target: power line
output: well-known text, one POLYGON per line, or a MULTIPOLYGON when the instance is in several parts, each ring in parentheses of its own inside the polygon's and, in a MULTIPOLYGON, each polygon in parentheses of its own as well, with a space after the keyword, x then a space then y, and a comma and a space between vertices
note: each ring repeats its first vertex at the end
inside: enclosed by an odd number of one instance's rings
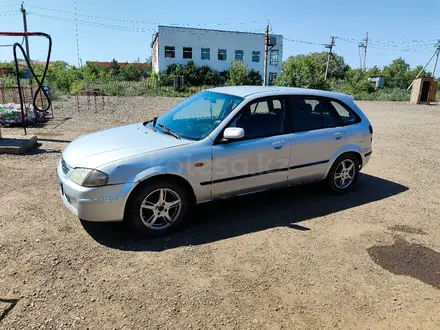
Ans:
POLYGON ((115 21, 119 22, 139 24, 156 25, 163 25, 186 26, 219 26, 236 25, 240 25, 265 22, 268 20, 254 20, 238 22, 214 23, 203 23, 193 24, 171 23, 165 24, 163 23, 150 21, 134 20, 120 19, 108 17, 75 13, 52 8, 49 8, 31 5, 26 5, 29 7, 42 10, 50 11, 72 15, 75 15, 95 19, 99 19, 115 21))
MULTIPOLYGON (((371 48, 394 52, 418 52, 420 53, 431 52, 435 45, 430 43, 424 44, 400 45, 404 47, 402 47, 395 45, 389 45, 379 44, 372 42, 369 38, 368 43, 368 47, 371 48)), ((335 37, 338 39, 352 44, 356 44, 362 47, 366 40, 362 39, 335 37)), ((427 42, 427 40, 420 40, 417 42, 427 42)), ((415 41, 416 40, 412 40, 411 43, 415 41)))
POLYGON ((140 28, 125 26, 123 26, 108 24, 93 22, 81 20, 69 19, 69 18, 53 16, 35 13, 33 12, 28 12, 29 16, 30 15, 56 20, 75 24, 76 20, 77 21, 79 25, 83 25, 97 27, 106 28, 125 31, 132 32, 139 32, 156 31, 153 29, 140 28))
POLYGON ((14 4, 0 5, 0 7, 7 7, 20 6, 20 3, 16 3, 14 4))
POLYGON ((0 12, 0 16, 11 16, 20 15, 20 12, 18 11, 12 11, 10 12, 0 12))
MULTIPOLYGON (((48 15, 32 12, 28 12, 29 15, 37 16, 54 20, 75 24, 86 26, 90 26, 94 27, 105 28, 123 31, 130 32, 139 32, 143 33, 148 32, 155 32, 158 30, 151 28, 138 27, 115 25, 88 21, 82 20, 75 20, 74 18, 70 18, 55 16, 48 15)), ((241 32, 261 33, 261 30, 244 30, 241 32)), ((228 31, 212 30, 219 34, 226 34, 232 31, 228 31)), ((192 31, 188 31, 188 33, 199 34, 196 30, 192 31)), ((165 34, 175 34, 175 32, 166 33, 168 32, 162 32, 165 34)))
POLYGON ((324 46, 327 44, 321 43, 317 43, 308 41, 300 40, 291 39, 289 38, 283 37, 284 40, 292 42, 305 44, 314 45, 324 46))

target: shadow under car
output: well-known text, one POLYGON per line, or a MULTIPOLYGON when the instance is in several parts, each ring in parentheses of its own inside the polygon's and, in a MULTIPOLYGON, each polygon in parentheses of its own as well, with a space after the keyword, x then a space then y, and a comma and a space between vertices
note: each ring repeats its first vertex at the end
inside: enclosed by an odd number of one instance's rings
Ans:
POLYGON ((83 226, 90 236, 99 243, 108 247, 128 251, 161 251, 182 246, 197 245, 213 242, 267 229, 281 226, 304 231, 310 230, 304 222, 312 219, 381 200, 404 192, 410 188, 391 181, 370 175, 361 173, 358 181, 352 191, 342 195, 331 195, 321 183, 258 193, 199 205, 187 225, 179 231, 163 237, 154 238, 141 236, 131 231, 122 223, 98 223, 82 221, 83 226), (301 221, 303 225, 298 225, 301 221))

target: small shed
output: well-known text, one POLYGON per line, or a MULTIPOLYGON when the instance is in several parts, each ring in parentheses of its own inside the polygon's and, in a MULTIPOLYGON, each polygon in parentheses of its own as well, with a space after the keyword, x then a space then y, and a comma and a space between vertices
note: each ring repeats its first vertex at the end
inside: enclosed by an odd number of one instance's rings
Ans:
POLYGON ((368 79, 369 82, 373 84, 374 84, 376 89, 383 88, 384 88, 385 78, 385 76, 370 76, 368 79))
POLYGON ((417 104, 433 102, 435 101, 436 94, 438 85, 438 81, 435 80, 431 77, 426 77, 422 78, 418 78, 413 81, 411 96, 411 100, 410 98, 411 103, 417 104))

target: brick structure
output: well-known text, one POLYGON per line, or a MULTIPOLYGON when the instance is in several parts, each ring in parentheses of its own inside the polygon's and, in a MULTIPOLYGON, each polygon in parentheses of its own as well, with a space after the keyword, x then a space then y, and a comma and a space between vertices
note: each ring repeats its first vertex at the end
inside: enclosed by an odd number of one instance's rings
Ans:
POLYGON ((419 78, 414 80, 413 82, 410 103, 416 104, 434 102, 435 100, 438 84, 438 82, 431 77, 426 77, 424 78, 419 78))

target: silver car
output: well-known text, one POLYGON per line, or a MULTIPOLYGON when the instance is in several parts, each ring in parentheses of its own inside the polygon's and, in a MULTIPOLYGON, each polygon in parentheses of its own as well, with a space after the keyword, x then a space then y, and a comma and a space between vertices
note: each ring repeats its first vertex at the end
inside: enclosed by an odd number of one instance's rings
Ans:
POLYGON ((323 180, 334 193, 343 193, 353 187, 360 171, 368 162, 372 153, 372 140, 373 130, 369 121, 350 96, 337 93, 305 89, 274 87, 241 86, 209 89, 194 95, 159 117, 145 122, 106 130, 81 137, 69 144, 63 152, 58 167, 58 175, 62 199, 69 210, 80 218, 87 221, 125 221, 136 230, 148 235, 163 235, 182 225, 195 205, 223 198, 291 185, 310 183, 323 180))

